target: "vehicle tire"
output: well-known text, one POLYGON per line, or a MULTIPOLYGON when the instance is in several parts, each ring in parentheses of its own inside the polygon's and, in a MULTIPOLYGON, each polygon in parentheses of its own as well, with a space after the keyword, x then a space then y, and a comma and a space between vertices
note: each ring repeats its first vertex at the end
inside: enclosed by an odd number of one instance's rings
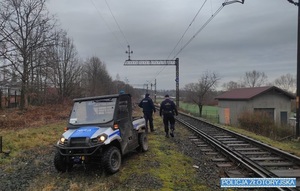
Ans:
POLYGON ((138 138, 139 148, 138 146, 138 151, 143 152, 149 151, 148 150, 148 139, 147 134, 143 132, 144 133, 139 133, 138 138))
POLYGON ((73 165, 72 163, 68 163, 66 157, 62 156, 58 151, 55 154, 54 159, 54 163, 55 169, 59 172, 63 172, 70 171, 72 169, 73 165))
POLYGON ((105 171, 109 174, 113 174, 119 171, 121 165, 122 159, 121 153, 119 149, 113 145, 106 150, 104 151, 102 159, 102 164, 105 171))

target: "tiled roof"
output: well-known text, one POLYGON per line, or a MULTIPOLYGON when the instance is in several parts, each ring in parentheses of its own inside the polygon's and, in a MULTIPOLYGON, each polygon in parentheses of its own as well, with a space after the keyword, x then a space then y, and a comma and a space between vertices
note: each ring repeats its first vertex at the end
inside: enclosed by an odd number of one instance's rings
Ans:
POLYGON ((295 96, 281 89, 274 86, 267 86, 265 87, 260 87, 246 88, 242 88, 234 89, 230 91, 228 91, 216 97, 216 99, 221 100, 245 100, 254 98, 254 97, 270 91, 276 91, 280 93, 282 93, 289 97, 291 99, 295 99, 295 96))

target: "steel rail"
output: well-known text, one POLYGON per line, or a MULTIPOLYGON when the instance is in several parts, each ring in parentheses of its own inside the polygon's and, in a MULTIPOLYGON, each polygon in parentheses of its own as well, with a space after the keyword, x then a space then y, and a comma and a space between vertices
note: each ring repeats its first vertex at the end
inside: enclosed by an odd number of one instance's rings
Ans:
MULTIPOLYGON (((264 178, 278 178, 278 176, 247 157, 246 157, 242 154, 237 152, 226 146, 218 140, 204 132, 196 127, 185 121, 176 117, 176 120, 193 131, 199 135, 209 144, 215 148, 221 153, 230 159, 232 162, 237 163, 248 169, 250 171, 254 173, 258 176, 264 178)), ((274 148, 269 146, 265 144, 249 138, 240 134, 235 133, 231 131, 227 130, 219 126, 213 124, 206 121, 201 120, 192 116, 180 112, 180 115, 184 115, 184 116, 192 118, 205 123, 208 125, 219 128, 221 128, 226 131, 225 132, 229 133, 233 133, 233 135, 244 138, 252 142, 253 140, 257 145, 258 146, 262 146, 273 150, 274 148)), ((286 152, 282 151, 278 149, 275 149, 276 152, 285 154, 298 158, 298 157, 292 155, 286 152)), ((280 190, 297 190, 293 188, 282 188, 278 187, 273 189, 280 190)))
POLYGON ((265 172, 262 170, 256 170, 258 169, 257 167, 253 168, 253 164, 251 162, 249 165, 249 161, 245 162, 245 161, 242 157, 244 156, 241 156, 227 147, 222 144, 222 143, 211 136, 203 132, 196 127, 192 125, 181 119, 178 119, 177 117, 177 121, 190 128, 191 129, 207 141, 208 141, 209 144, 213 144, 213 147, 217 149, 220 152, 226 156, 228 156, 232 159, 234 159, 233 162, 237 162, 236 161, 240 163, 259 176, 263 178, 267 178, 272 177, 269 175, 274 173, 269 172, 265 172))
POLYGON ((219 128, 228 133, 243 139, 254 144, 255 145, 270 151, 273 153, 282 157, 289 160, 298 165, 300 165, 300 157, 293 155, 287 152, 274 147, 272 147, 264 143, 248 137, 244 135, 234 132, 224 128, 219 125, 210 123, 210 122, 203 120, 200 119, 193 116, 188 115, 184 113, 180 112, 180 114, 190 118, 192 118, 208 125, 219 128))

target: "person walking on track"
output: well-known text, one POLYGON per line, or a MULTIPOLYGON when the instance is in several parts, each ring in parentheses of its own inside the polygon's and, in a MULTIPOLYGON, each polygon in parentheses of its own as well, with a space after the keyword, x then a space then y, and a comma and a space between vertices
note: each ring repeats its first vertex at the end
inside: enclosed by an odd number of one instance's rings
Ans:
POLYGON ((171 130, 170 134, 173 138, 174 136, 175 124, 175 120, 174 115, 178 116, 178 111, 176 106, 174 102, 169 98, 169 95, 165 95, 165 100, 163 101, 162 102, 160 106, 160 116, 164 117, 163 118, 164 127, 166 135, 165 135, 168 139, 169 137, 169 123, 170 125, 170 130, 171 130))
POLYGON ((149 93, 146 93, 144 99, 142 99, 138 106, 142 108, 143 108, 143 110, 145 121, 145 130, 147 134, 148 132, 148 120, 149 122, 151 132, 153 132, 155 131, 153 123, 153 111, 155 114, 156 110, 156 109, 152 100, 149 93))

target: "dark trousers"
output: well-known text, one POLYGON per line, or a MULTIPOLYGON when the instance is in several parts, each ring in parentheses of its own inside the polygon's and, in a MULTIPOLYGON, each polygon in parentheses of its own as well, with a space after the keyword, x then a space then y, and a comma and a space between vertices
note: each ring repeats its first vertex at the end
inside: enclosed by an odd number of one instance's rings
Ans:
POLYGON ((149 120, 150 130, 153 131, 154 129, 153 122, 153 118, 152 114, 154 113, 151 112, 144 112, 145 124, 145 129, 147 133, 148 131, 148 122, 149 120))
POLYGON ((164 128, 166 133, 170 132, 169 131, 169 125, 170 123, 170 127, 171 131, 174 131, 175 129, 175 119, 173 114, 164 114, 163 117, 164 128))

